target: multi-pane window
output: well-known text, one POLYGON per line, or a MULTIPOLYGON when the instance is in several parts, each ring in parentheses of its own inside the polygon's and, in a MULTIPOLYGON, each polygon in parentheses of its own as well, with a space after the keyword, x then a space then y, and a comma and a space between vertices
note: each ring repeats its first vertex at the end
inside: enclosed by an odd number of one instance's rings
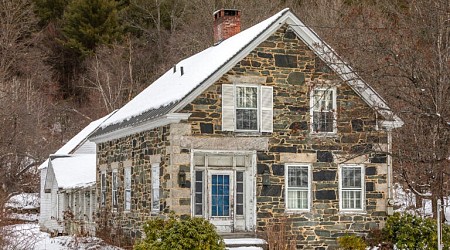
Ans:
POLYGON ((288 210, 309 210, 310 206, 310 176, 309 165, 286 165, 286 188, 287 192, 286 197, 286 205, 288 210))
POLYGON ((214 174, 210 176, 212 180, 211 183, 211 216, 218 216, 216 217, 225 216, 230 216, 230 175, 226 174, 214 174))
POLYGON ((335 132, 336 122, 335 118, 336 104, 336 92, 335 88, 319 88, 313 90, 311 99, 312 113, 312 130, 317 133, 324 132, 335 132))
POLYGON ((202 170, 199 170, 195 171, 195 199, 194 203, 195 209, 194 214, 197 215, 203 215, 203 211, 204 189, 203 191, 204 184, 203 186, 204 178, 204 171, 202 170))
POLYGON ((236 215, 243 215, 244 213, 244 172, 242 171, 237 171, 236 174, 236 215))
POLYGON ((159 185, 160 187, 160 167, 158 163, 156 163, 151 165, 151 173, 152 193, 152 212, 155 213, 159 213, 160 209, 160 199, 159 195, 160 191, 159 185))
POLYGON ((239 130, 258 130, 258 87, 238 86, 236 88, 236 128, 239 130))
POLYGON ((105 206, 106 198, 106 171, 103 170, 101 173, 101 206, 105 206))
POLYGON ((273 86, 246 85, 242 84, 222 84, 222 130, 225 131, 250 132, 254 132, 258 131, 263 132, 273 132, 273 86))
POLYGON ((341 166, 340 185, 340 202, 342 210, 363 210, 364 176, 363 167, 354 165, 354 166, 341 166))
POLYGON ((131 167, 125 167, 124 170, 124 198, 125 200, 124 209, 128 211, 131 209, 131 167))
POLYGON ((117 208, 118 204, 118 173, 117 169, 114 169, 112 172, 112 202, 113 208, 117 208))

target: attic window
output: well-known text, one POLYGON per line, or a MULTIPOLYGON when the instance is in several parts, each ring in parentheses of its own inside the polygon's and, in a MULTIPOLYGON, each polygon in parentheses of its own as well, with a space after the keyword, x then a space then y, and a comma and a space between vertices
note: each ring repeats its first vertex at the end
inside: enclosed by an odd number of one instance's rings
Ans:
POLYGON ((326 88, 316 88, 311 91, 310 111, 311 121, 311 129, 312 133, 336 133, 336 88, 332 87, 326 88))

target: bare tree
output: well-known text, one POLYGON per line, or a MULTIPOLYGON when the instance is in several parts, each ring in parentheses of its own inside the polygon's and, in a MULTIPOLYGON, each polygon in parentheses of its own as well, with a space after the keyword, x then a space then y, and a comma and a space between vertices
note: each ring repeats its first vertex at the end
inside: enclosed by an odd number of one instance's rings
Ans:
POLYGON ((108 113, 119 108, 132 99, 138 90, 133 77, 133 47, 130 39, 128 39, 128 44, 123 46, 117 44, 110 46, 104 46, 98 49, 96 53, 92 57, 87 60, 87 67, 88 73, 83 79, 83 86, 92 89, 91 94, 91 98, 98 98, 108 113))

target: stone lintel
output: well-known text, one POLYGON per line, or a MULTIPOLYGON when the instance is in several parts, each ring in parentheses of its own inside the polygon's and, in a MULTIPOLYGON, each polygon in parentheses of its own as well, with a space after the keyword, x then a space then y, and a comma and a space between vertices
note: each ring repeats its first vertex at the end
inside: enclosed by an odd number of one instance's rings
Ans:
POLYGON ((186 148, 198 149, 211 150, 247 150, 268 151, 268 138, 264 137, 208 137, 188 136, 184 136, 180 141, 181 147, 186 148))
POLYGON ((234 83, 249 83, 258 84, 262 84, 266 83, 267 77, 255 76, 244 76, 228 75, 228 81, 234 83))
POLYGON ((280 162, 285 163, 313 163, 317 162, 317 154, 315 153, 280 153, 280 162))
POLYGON ((117 169, 118 169, 119 165, 119 163, 117 162, 112 162, 111 164, 111 168, 112 170, 117 169))
POLYGON ((151 165, 153 163, 160 163, 161 161, 161 155, 159 154, 155 154, 157 155, 150 155, 150 161, 151 165))
POLYGON ((124 169, 126 167, 131 167, 132 165, 132 160, 127 160, 123 162, 124 169))
POLYGON ((106 171, 108 166, 106 165, 108 164, 102 164, 99 166, 99 170, 102 171, 106 171))
POLYGON ((367 155, 356 156, 352 155, 348 155, 336 154, 334 158, 335 163, 342 164, 348 163, 349 164, 356 164, 369 163, 369 156, 367 155))

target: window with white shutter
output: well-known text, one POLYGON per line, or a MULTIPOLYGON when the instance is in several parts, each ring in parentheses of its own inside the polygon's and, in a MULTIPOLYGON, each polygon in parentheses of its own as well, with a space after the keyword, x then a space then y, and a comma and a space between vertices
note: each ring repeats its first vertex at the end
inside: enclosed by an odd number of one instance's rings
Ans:
POLYGON ((261 132, 273 132, 273 87, 267 86, 261 86, 261 132))
POLYGON ((222 131, 237 131, 246 132, 250 131, 271 132, 273 131, 273 88, 264 86, 252 85, 240 85, 222 84, 222 131))

